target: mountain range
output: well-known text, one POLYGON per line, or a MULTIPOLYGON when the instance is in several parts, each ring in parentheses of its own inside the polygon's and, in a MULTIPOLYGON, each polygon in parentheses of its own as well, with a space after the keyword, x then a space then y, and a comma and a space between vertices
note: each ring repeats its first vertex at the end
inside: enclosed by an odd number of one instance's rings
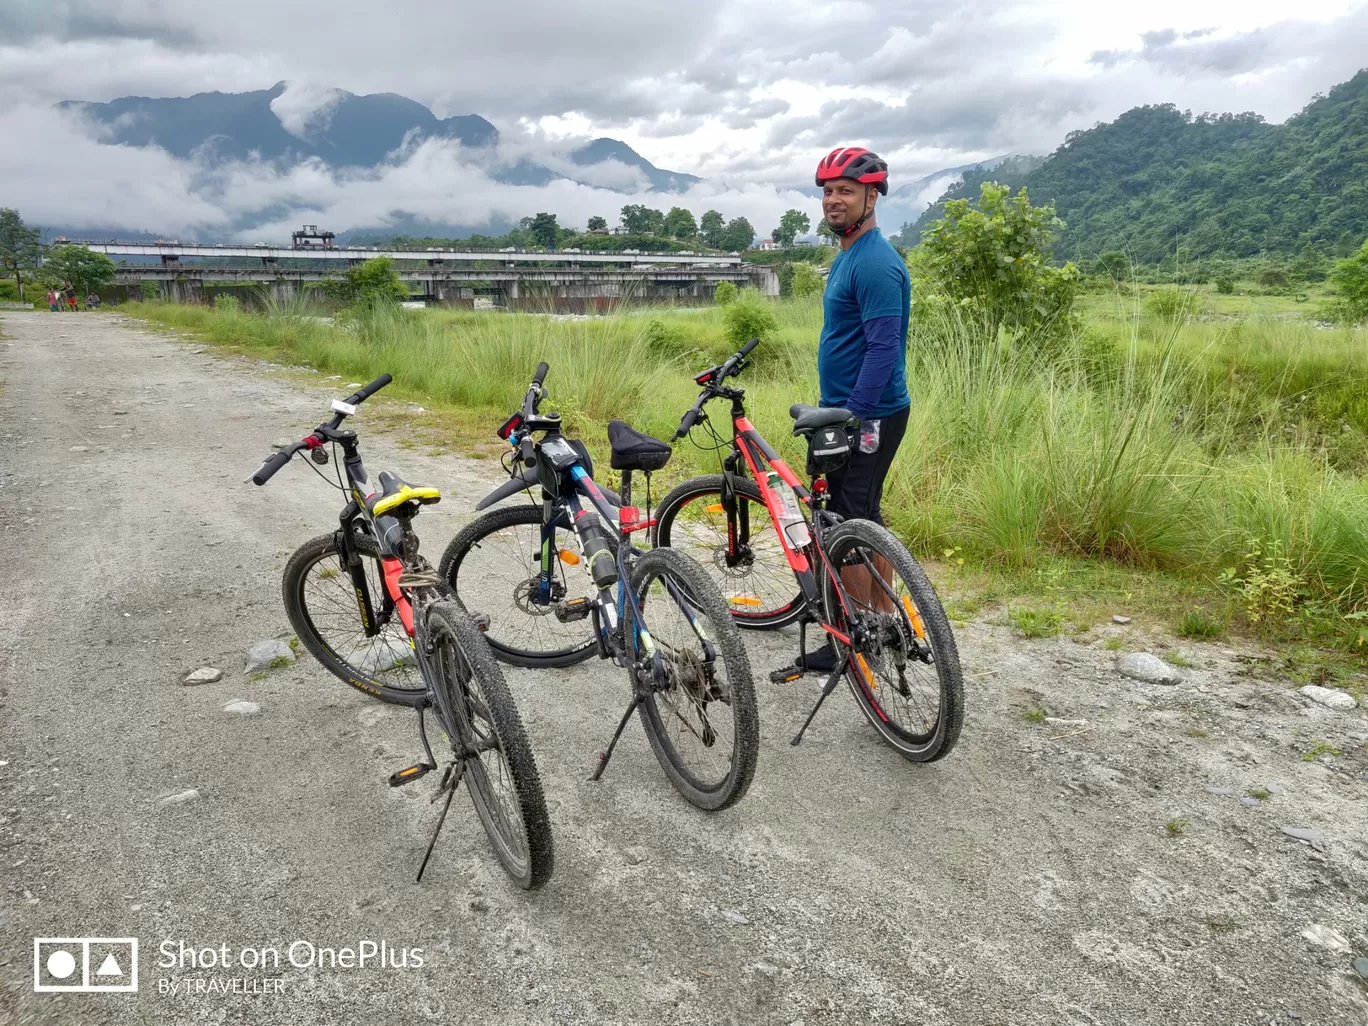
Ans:
POLYGON ((981 182, 991 179, 1015 188, 1025 187, 1033 203, 1052 202, 1066 226, 1060 233, 1055 255, 1069 259, 1094 258, 1107 251, 1120 251, 1141 264, 1169 258, 1232 258, 1348 255, 1368 237, 1368 69, 1313 100, 1284 124, 1269 124, 1257 113, 1193 115, 1170 104, 1136 107, 1110 122, 1070 134, 1049 157, 1012 158, 993 168, 968 170, 960 182, 900 234, 904 245, 915 245, 926 225, 943 214, 945 199, 977 199, 981 182))
MULTIPOLYGON (((107 102, 65 101, 58 107, 82 114, 101 126, 109 143, 143 147, 155 145, 182 159, 194 156, 212 163, 253 158, 285 165, 315 157, 336 168, 371 168, 391 160, 395 153, 426 138, 453 139, 491 159, 500 134, 492 123, 475 114, 439 119, 422 103, 391 93, 361 95, 334 89, 312 98, 308 111, 297 111, 285 82, 268 89, 237 93, 212 92, 172 98, 124 97, 107 102)), ((696 176, 657 168, 622 141, 600 137, 570 152, 564 169, 557 171, 526 158, 493 169, 493 178, 506 184, 540 186, 557 179, 579 180, 571 170, 616 161, 640 171, 653 191, 681 192, 700 179, 696 176)))

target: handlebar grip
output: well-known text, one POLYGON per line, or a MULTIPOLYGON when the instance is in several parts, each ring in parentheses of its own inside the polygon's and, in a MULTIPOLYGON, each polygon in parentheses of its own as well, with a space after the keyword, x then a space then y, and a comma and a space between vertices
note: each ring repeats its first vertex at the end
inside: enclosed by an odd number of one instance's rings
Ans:
POLYGON ((540 362, 532 379, 532 383, 540 388, 549 370, 549 365, 545 362, 540 362))
POLYGON ((760 342, 759 337, 753 337, 747 342, 746 342, 740 350, 739 355, 743 357, 746 356, 756 348, 760 342))
POLYGON ((251 481, 258 486, 262 486, 276 473, 290 461, 297 449, 292 446, 291 448, 275 452, 265 460, 261 466, 252 476, 251 481))
POLYGON ((695 424, 701 413, 701 406, 696 406, 689 409, 683 417, 679 427, 674 436, 674 440, 678 440, 684 438, 695 424))
POLYGON ((384 373, 352 395, 347 401, 350 405, 356 405, 364 401, 380 389, 392 382, 392 375, 384 373))

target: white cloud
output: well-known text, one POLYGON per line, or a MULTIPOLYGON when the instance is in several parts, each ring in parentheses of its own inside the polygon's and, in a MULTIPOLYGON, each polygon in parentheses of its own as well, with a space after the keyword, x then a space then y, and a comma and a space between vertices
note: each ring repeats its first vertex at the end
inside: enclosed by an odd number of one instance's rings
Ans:
POLYGON ((311 164, 288 172, 245 165, 218 176, 161 154, 92 149, 43 106, 58 100, 262 89, 281 79, 296 83, 272 106, 288 131, 304 136, 326 120, 337 90, 399 92, 431 106, 439 117, 479 112, 504 134, 497 157, 524 155, 562 170, 573 146, 596 134, 622 139, 658 166, 710 178, 685 198, 696 213, 710 205, 749 217, 763 234, 786 206, 799 205, 818 157, 839 143, 873 144, 891 163, 893 185, 1005 152, 1049 152, 1070 132, 1140 104, 1170 102, 1195 111, 1254 110, 1279 121, 1358 69, 1368 51, 1368 7, 1360 0, 1302 0, 1291 13, 1283 0, 1153 0, 1143 5, 1099 5, 1093 0, 990 0, 953 7, 940 0, 701 0, 685 6, 636 0, 597 0, 590 9, 560 0, 506 0, 501 5, 394 0, 379 17, 361 0, 237 0, 231 5, 197 5, 178 0, 0 0, 0 138, 40 141, 42 145, 0 146, 0 200, 56 224, 103 215, 98 222, 133 227, 226 224, 296 196, 350 224, 400 208, 434 219, 516 217, 541 209, 558 210, 565 222, 614 211, 638 196, 609 194, 602 187, 640 188, 638 171, 608 162, 593 169, 591 186, 558 183, 530 192, 496 184, 488 176, 493 156, 422 144, 377 176, 338 176, 311 164))
POLYGON ((344 91, 334 87, 312 82, 288 82, 284 91, 270 103, 270 108, 287 132, 301 139, 307 139, 312 133, 326 128, 333 112, 346 95, 344 91))

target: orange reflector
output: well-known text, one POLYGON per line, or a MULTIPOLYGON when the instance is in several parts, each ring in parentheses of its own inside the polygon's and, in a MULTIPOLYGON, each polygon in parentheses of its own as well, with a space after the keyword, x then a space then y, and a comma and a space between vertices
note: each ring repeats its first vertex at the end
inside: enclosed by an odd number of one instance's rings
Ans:
POLYGON ((856 661, 865 677, 868 685, 871 690, 878 690, 878 684, 874 677, 866 659, 863 655, 856 653, 856 661))
POLYGON ((706 505, 705 510, 710 513, 720 513, 724 511, 724 506, 720 503, 706 505))
POLYGON ((918 638, 925 639, 926 636, 924 626, 918 611, 908 595, 903 595, 902 602, 905 610, 913 627, 914 631, 918 638))
POLYGON ((727 600, 734 605, 760 606, 764 604, 759 598, 751 596, 733 596, 727 600))
POLYGON ((577 566, 580 562, 580 556, 573 551, 566 549, 561 549, 558 553, 560 560, 564 563, 571 566, 577 566))

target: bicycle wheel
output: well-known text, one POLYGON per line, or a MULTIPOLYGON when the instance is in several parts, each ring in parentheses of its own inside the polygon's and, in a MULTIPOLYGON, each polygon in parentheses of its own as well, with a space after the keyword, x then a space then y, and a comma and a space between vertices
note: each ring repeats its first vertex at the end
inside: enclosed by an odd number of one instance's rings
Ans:
POLYGON ((525 889, 537 889, 549 879, 554 863, 551 827, 537 768, 519 713, 485 638, 455 602, 442 602, 431 607, 427 614, 427 639, 432 645, 433 688, 442 690, 447 708, 436 707, 457 759, 466 745, 480 754, 466 756, 464 778, 479 818, 498 859, 511 878, 525 889))
POLYGON ((749 515, 750 537, 735 566, 727 566, 728 536, 726 516, 722 506, 723 475, 715 474, 691 479, 675 487, 660 501, 652 537, 653 546, 675 548, 698 560, 721 591, 734 622, 745 629, 775 629, 794 622, 802 615, 805 604, 785 555, 775 527, 756 484, 748 478, 734 478, 738 502, 744 503, 749 515))
POLYGON ((328 670, 350 685, 372 694, 380 687, 422 691, 425 687, 416 665, 410 639, 399 617, 387 601, 378 547, 371 535, 354 531, 350 539, 362 562, 372 609, 380 626, 379 634, 367 637, 353 582, 331 532, 308 540, 291 555, 283 574, 282 589, 284 605, 291 625, 306 649, 328 670))
MULTIPOLYGON (((916 560, 890 532, 869 520, 853 519, 840 524, 824 539, 828 561, 840 572, 850 607, 842 612, 839 596, 829 575, 823 574, 825 604, 834 625, 845 625, 853 640, 853 658, 847 663, 846 678, 866 718, 889 745, 910 761, 933 761, 947 755, 959 737, 963 716, 963 693, 961 669, 951 626, 931 583, 916 560), (870 567, 880 566, 886 589, 871 578, 870 567)), ((838 643, 838 652, 844 659, 848 648, 838 643)))
MULTIPOLYGON (((563 624, 555 616, 553 605, 540 605, 532 600, 541 568, 541 537, 542 515, 540 506, 518 505, 493 510, 465 526, 448 545, 440 561, 439 573, 454 591, 457 600, 469 614, 486 614, 490 621, 485 635, 497 659, 511 664, 530 667, 562 667, 583 661, 595 653, 596 643, 591 618, 563 624)), ((566 561, 577 560, 578 544, 569 528, 556 527, 552 545, 556 554, 553 600, 594 596, 592 585, 582 567, 566 561)))
POLYGON ((754 775, 758 749, 758 717, 750 666, 740 635, 717 589, 696 561, 672 549, 655 549, 641 555, 632 571, 632 588, 640 601, 647 630, 664 662, 667 687, 650 695, 640 706, 640 717, 654 752, 671 783, 689 802, 705 810, 723 810, 743 797, 754 775), (715 660, 710 664, 691 619, 715 648, 715 660))

